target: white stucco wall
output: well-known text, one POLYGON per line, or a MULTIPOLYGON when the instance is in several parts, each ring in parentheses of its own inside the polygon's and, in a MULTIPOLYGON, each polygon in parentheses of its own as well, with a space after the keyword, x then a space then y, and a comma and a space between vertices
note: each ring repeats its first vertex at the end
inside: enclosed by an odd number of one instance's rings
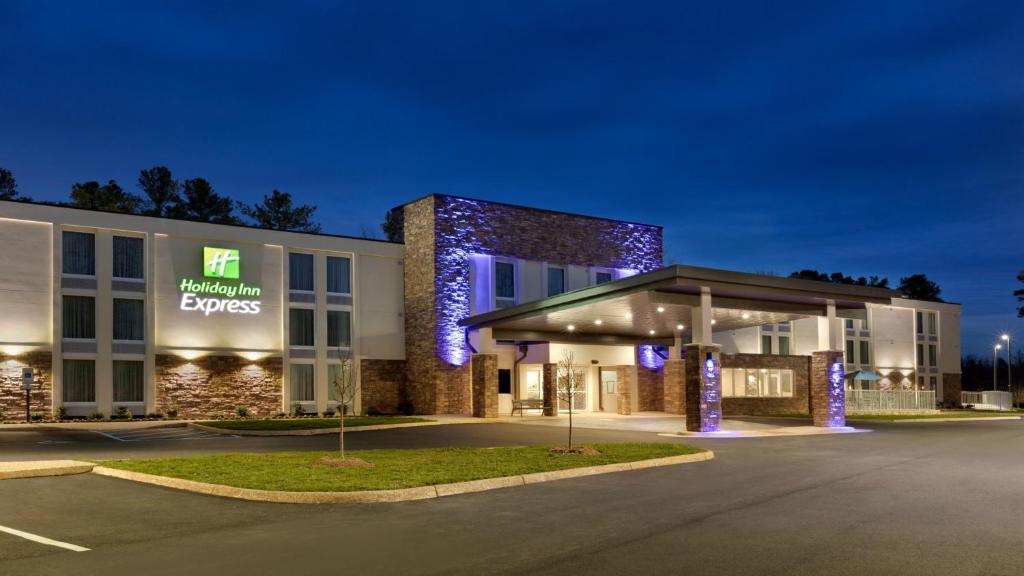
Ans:
POLYGON ((53 227, 48 223, 31 222, 0 218, 0 313, 0 348, 7 353, 21 352, 41 347, 48 347, 52 339, 52 274, 53 268, 52 251, 53 227))

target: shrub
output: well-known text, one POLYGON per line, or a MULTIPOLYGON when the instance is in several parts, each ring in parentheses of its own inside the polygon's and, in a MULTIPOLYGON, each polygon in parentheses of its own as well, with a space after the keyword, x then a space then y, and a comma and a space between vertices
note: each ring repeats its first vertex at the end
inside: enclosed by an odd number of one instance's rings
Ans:
POLYGON ((131 419, 133 415, 128 407, 123 406, 119 406, 116 411, 116 419, 131 419))
POLYGON ((236 408, 237 415, 241 418, 246 418, 250 415, 248 406, 241 405, 236 408))
POLYGON ((159 419, 163 418, 163 414, 161 413, 150 413, 146 415, 147 418, 152 419, 159 419))
POLYGON ((42 414, 38 413, 34 413, 32 414, 31 414, 30 418, 32 422, 40 422, 44 420, 44 418, 42 414))
POLYGON ((169 418, 177 418, 178 414, 178 408, 175 406, 171 406, 173 407, 169 407, 166 411, 166 416, 169 418))
POLYGON ((379 416, 383 415, 383 412, 375 406, 371 406, 366 410, 366 414, 369 416, 379 416))
POLYGON ((296 416, 302 416, 304 413, 301 403, 297 402, 293 402, 291 405, 291 415, 296 416))
POLYGON ((57 420, 63 420, 67 418, 67 409, 64 404, 60 404, 57 409, 57 420))
POLYGON ((91 420, 103 420, 105 417, 104 413, 100 412, 96 412, 89 414, 88 419, 91 420))

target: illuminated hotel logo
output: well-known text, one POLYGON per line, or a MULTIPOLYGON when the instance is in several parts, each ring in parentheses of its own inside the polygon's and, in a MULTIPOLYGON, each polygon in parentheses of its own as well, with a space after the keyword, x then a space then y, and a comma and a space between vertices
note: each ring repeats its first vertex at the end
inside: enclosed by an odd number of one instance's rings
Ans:
POLYGON ((223 312, 237 314, 258 314, 261 309, 261 287, 247 285, 243 282, 224 282, 220 279, 235 280, 240 279, 240 250, 211 247, 203 247, 203 276, 207 278, 215 278, 219 280, 194 280, 190 278, 182 278, 179 283, 179 290, 181 294, 180 309, 186 311, 195 311, 202 312, 207 316, 213 313, 223 312))

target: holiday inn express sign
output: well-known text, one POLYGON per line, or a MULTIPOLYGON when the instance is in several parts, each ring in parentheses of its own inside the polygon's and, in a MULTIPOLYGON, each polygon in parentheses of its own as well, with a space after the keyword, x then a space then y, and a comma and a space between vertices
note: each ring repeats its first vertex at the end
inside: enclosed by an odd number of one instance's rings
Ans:
POLYGON ((207 316, 213 313, 223 312, 237 314, 259 314, 261 307, 260 297, 261 291, 260 287, 247 285, 240 281, 241 258, 239 250, 214 247, 203 247, 203 262, 202 269, 204 278, 213 278, 217 280, 197 280, 190 278, 181 278, 178 284, 181 295, 180 310, 202 312, 207 316), (223 280, 234 280, 237 282, 227 282, 223 280))

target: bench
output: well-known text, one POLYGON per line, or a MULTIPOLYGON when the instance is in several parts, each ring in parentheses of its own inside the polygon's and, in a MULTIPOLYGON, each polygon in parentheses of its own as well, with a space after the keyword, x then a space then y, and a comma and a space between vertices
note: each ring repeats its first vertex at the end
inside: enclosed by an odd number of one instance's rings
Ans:
POLYGON ((520 412, 522 418, 524 414, 524 410, 528 409, 535 410, 544 410, 544 401, 541 399, 521 399, 512 401, 513 408, 512 409, 511 415, 514 415, 517 410, 520 412))

